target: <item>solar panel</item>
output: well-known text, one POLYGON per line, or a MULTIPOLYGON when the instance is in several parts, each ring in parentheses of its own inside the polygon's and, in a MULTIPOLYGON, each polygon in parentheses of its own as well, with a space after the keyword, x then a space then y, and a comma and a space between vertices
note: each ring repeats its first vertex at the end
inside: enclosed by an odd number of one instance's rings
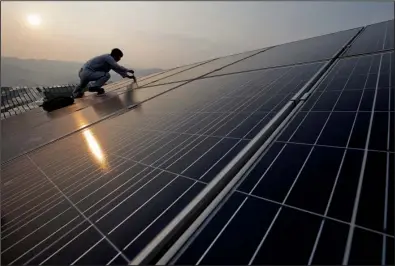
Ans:
POLYGON ((394 20, 384 22, 375 24, 367 26, 360 36, 359 36, 351 47, 345 55, 347 56, 352 55, 382 51, 383 50, 394 49, 394 20))
MULTIPOLYGON (((2 263, 10 264, 125 264, 137 261, 187 264, 394 264, 394 256, 394 135, 393 36, 388 35, 391 25, 377 24, 362 30, 354 29, 269 48, 206 61, 158 73, 139 80, 140 89, 126 90, 130 79, 106 86, 107 96, 86 98, 76 105, 45 117, 41 111, 30 110, 13 118, 2 121, 2 161, 31 149, 35 149, 1 165, 2 181, 2 263), (244 165, 245 151, 264 133, 268 142, 258 148, 263 151, 244 165), (243 175, 232 172, 220 181, 227 188, 211 189, 237 158, 242 168, 250 167, 243 175), (337 55, 346 45, 350 49, 339 59, 327 61, 337 55), (142 102, 131 111, 116 113, 122 108, 142 102), (74 131, 82 125, 94 122, 91 126, 79 131, 74 131), (198 200, 203 209, 190 208, 198 200), (318 83, 311 92, 306 92, 317 79, 318 83), (270 125, 277 134, 272 135, 267 129, 270 125), (328 73, 321 75, 330 63, 328 73)), ((11 90, 9 101, 16 105, 26 100, 11 90)), ((26 106, 1 115, 8 115, 25 112, 26 106)))
POLYGON ((254 55, 267 49, 267 48, 259 50, 223 57, 193 68, 175 75, 171 76, 149 84, 150 87, 154 85, 170 83, 198 78, 211 72, 244 59, 254 55))
POLYGON ((138 82, 139 84, 139 86, 144 86, 151 83, 162 79, 182 72, 206 63, 216 59, 210 59, 212 60, 207 60, 205 61, 192 64, 175 68, 158 75, 156 75, 152 77, 147 78, 138 82))
POLYGON ((124 264, 130 260, 172 220, 260 130, 324 63, 309 64, 198 80, 187 84, 143 104, 140 108, 95 125, 80 133, 74 134, 2 166, 2 182, 6 189, 2 196, 2 261, 6 264, 39 264, 43 262, 48 264, 115 263, 124 264))
POLYGON ((216 208, 170 263, 178 264, 349 264, 390 264, 394 262, 394 183, 394 101, 392 68, 395 53, 386 53, 341 59, 321 83, 271 146, 245 175, 227 199, 216 208))
POLYGON ((308 62, 330 59, 353 37, 357 34, 360 28, 339 32, 321 36, 299 41, 288 43, 274 47, 262 53, 242 61, 237 64, 226 67, 207 76, 213 76, 222 74, 238 72, 264 68, 308 62))
POLYGON ((12 119, 7 119, 2 122, 2 137, 9 136, 6 141, 2 143, 1 155, 1 160, 4 162, 14 157, 31 149, 36 148, 50 141, 55 140, 80 128, 105 118, 134 104, 142 102, 173 88, 181 84, 176 83, 137 90, 128 91, 119 95, 115 94, 111 95, 101 96, 102 102, 98 101, 99 97, 93 96, 95 104, 81 105, 71 106, 73 112, 61 109, 54 112, 49 115, 43 115, 43 110, 39 113, 29 113, 24 116, 19 115, 12 119), (89 106, 85 108, 82 107, 89 106))

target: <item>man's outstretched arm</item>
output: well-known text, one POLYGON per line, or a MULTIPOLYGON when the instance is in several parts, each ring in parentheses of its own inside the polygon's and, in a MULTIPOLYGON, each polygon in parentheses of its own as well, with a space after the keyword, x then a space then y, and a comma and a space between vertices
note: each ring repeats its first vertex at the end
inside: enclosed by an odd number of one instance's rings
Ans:
POLYGON ((106 56, 106 62, 110 65, 112 70, 113 70, 117 73, 124 77, 125 74, 126 76, 128 72, 133 74, 135 72, 131 69, 128 69, 120 65, 116 62, 112 56, 108 56, 107 58, 106 56))

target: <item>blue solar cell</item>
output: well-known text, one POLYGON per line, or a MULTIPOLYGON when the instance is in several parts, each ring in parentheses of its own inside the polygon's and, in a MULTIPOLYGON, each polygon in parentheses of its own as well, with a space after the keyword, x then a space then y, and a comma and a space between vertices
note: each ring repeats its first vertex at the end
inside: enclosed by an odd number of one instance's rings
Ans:
POLYGON ((349 257, 349 263, 381 263, 384 239, 387 232, 393 237, 393 209, 389 201, 393 199, 393 171, 388 171, 393 163, 389 161, 394 155, 388 152, 393 142, 393 137, 389 128, 393 121, 388 80, 392 79, 389 66, 392 53, 341 59, 312 94, 279 136, 236 186, 230 198, 242 192, 248 202, 252 196, 281 206, 280 214, 274 217, 269 210, 259 210, 258 206, 254 207, 247 213, 240 214, 244 206, 239 209, 240 203, 232 203, 229 199, 224 204, 232 214, 229 225, 217 230, 217 237, 213 236, 211 224, 216 224, 222 209, 208 217, 212 219, 193 235, 194 241, 177 255, 176 263, 197 263, 187 257, 200 258, 201 263, 228 263, 228 259, 220 259, 214 255, 223 250, 238 250, 237 254, 233 256, 238 263, 268 264, 343 263, 343 259, 349 257), (243 238, 258 236, 244 229, 247 225, 237 224, 239 229, 237 233, 228 229, 236 226, 237 217, 250 215, 266 211, 271 220, 271 227, 263 226, 264 233, 260 232, 261 242, 253 247, 244 244, 243 238), (360 259, 357 254, 364 249, 371 249, 360 259), (198 248, 200 256, 194 253, 195 243, 200 243, 198 248), (369 79, 374 79, 373 86, 366 88, 369 79), (346 249, 346 243, 351 240, 351 250, 346 249), (387 82, 380 87, 379 77, 387 82), (353 232, 353 238, 348 239, 349 232, 353 232), (335 242, 337 247, 330 248, 335 242), (376 111, 371 113, 374 105, 376 111))
POLYGON ((318 238, 317 236, 318 243, 315 250, 312 253, 312 264, 316 265, 335 264, 342 264, 342 261, 346 244, 349 227, 348 225, 337 222, 328 219, 323 221, 323 225, 321 233, 318 238))
POLYGON ((345 55, 347 56, 351 55, 367 53, 374 52, 378 52, 384 50, 390 49, 394 49, 394 19, 389 21, 383 22, 367 26, 365 30, 357 38, 345 55))
POLYGON ((330 59, 353 37, 354 37, 360 29, 359 28, 316 37, 304 40, 278 45, 259 54, 237 63, 224 68, 207 76, 213 76, 222 74, 239 72, 257 69, 301 63, 330 59))
POLYGON ((177 67, 164 72, 165 73, 163 73, 142 79, 140 80, 142 81, 138 81, 139 86, 146 86, 144 85, 150 84, 157 81, 171 76, 182 72, 193 68, 211 61, 214 59, 210 59, 212 60, 208 60, 192 64, 184 66, 177 67))
MULTIPOLYGON (((67 228, 66 235, 75 231, 64 224, 74 217, 64 217, 60 213, 72 210, 78 215, 84 215, 98 227, 88 231, 95 235, 100 232, 107 236, 105 241, 92 237, 91 249, 83 247, 77 258, 71 257, 66 259, 78 262, 94 261, 105 263, 119 261, 120 254, 113 247, 124 250, 122 254, 126 259, 132 259, 178 214, 207 183, 211 181, 270 120, 273 116, 320 67, 322 63, 311 64, 202 79, 182 86, 145 103, 140 108, 98 124, 80 133, 72 135, 28 155, 46 175, 46 179, 35 182, 31 180, 21 186, 24 196, 17 195, 15 190, 4 197, 6 203, 3 207, 5 220, 12 219, 5 246, 11 246, 10 242, 32 231, 32 245, 45 238, 60 226, 67 228), (108 254, 92 259, 95 251, 107 251, 109 242, 113 244, 108 254), (58 215, 62 220, 54 219, 52 228, 44 222, 58 215), (25 230, 19 229, 19 236, 11 233, 26 223, 25 230), (34 230, 38 223, 43 226, 39 235, 34 230), (65 197, 74 204, 71 208, 65 197), (21 206, 11 211, 14 206, 21 206)), ((57 245, 54 238, 41 246, 46 250, 38 258, 55 263, 72 249, 57 245), (60 256, 50 256, 55 253, 60 256)), ((4 254, 10 262, 25 252, 27 246, 21 243, 12 255, 4 254)), ((146 96, 161 86, 155 86, 138 90, 146 96)), ((6 179, 16 179, 15 173, 8 171, 6 179)), ((78 242, 87 231, 79 236, 75 236, 78 242)), ((18 263, 30 258, 20 257, 18 263)))
MULTIPOLYGON (((255 55, 255 51, 203 62, 159 73, 140 80, 139 85, 150 85, 136 90, 133 96, 124 92, 124 83, 108 85, 107 89, 120 97, 113 97, 80 111, 67 113, 48 124, 40 115, 24 116, 35 128, 28 134, 21 134, 6 143, 5 156, 9 157, 36 145, 58 137, 66 130, 72 131, 88 121, 94 121, 124 106, 151 99, 135 109, 97 124, 2 165, 2 226, 2 259, 8 264, 128 264, 221 172, 280 111, 286 104, 296 106, 290 100, 360 29, 355 29, 277 46, 255 55), (189 83, 162 86, 158 84, 194 79, 199 78, 189 83)), ((394 121, 393 52, 361 56, 341 57, 312 93, 304 95, 307 99, 252 166, 241 178, 174 258, 175 264, 340 264, 345 259, 351 263, 391 263, 393 259, 393 239, 394 121), (368 250, 360 259, 359 253, 368 250)), ((385 24, 385 30, 379 24, 368 27, 347 52, 352 53, 376 29, 380 37, 373 43, 365 42, 364 52, 393 47, 393 38, 386 33, 393 26, 385 24)), ((15 106, 30 99, 11 91, 15 98, 9 99, 15 106)), ((24 107, 8 112, 17 113, 27 111, 24 107)))
POLYGON ((243 53, 238 54, 219 58, 209 62, 192 68, 177 74, 164 78, 152 83, 149 83, 149 86, 153 86, 161 84, 171 83, 176 82, 190 80, 201 77, 214 71, 227 66, 251 56, 265 50, 267 48, 259 50, 243 53))
POLYGON ((355 235, 354 244, 351 249, 349 261, 348 262, 353 265, 364 264, 381 264, 382 260, 381 261, 382 255, 382 246, 383 238, 381 235, 371 232, 356 228, 355 231, 355 235))

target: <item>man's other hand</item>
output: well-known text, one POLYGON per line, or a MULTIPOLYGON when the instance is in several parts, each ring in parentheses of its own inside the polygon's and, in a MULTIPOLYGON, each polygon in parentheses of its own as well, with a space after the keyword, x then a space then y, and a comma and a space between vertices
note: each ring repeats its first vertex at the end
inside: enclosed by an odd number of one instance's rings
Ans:
POLYGON ((130 69, 128 72, 132 74, 134 74, 134 70, 130 69))

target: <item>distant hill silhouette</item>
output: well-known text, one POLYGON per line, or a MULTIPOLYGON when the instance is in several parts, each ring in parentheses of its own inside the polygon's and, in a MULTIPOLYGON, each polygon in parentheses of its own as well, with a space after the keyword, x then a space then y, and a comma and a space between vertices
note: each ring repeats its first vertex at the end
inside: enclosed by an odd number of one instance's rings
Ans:
MULTIPOLYGON (((1 87, 12 86, 47 86, 72 83, 78 83, 78 72, 83 63, 79 62, 72 62, 49 60, 21 59, 13 57, 1 57, 1 87)), ((136 73, 136 76, 146 76, 163 70, 155 67, 151 69, 134 69, 136 73)), ((110 71, 111 77, 110 81, 114 82, 122 79, 119 75, 112 71, 110 71)))

